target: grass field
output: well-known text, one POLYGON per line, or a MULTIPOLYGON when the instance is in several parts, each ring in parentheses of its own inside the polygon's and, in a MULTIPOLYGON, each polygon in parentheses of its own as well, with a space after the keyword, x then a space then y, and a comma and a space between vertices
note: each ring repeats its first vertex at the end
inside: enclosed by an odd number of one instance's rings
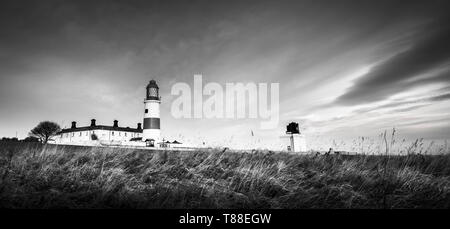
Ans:
POLYGON ((450 208, 450 154, 436 155, 427 155, 413 154, 405 156, 345 155, 295 155, 284 153, 263 152, 255 151, 247 153, 218 149, 192 151, 157 151, 130 149, 45 145, 26 143, 0 144, 0 208, 7 208, 377 208, 450 208))

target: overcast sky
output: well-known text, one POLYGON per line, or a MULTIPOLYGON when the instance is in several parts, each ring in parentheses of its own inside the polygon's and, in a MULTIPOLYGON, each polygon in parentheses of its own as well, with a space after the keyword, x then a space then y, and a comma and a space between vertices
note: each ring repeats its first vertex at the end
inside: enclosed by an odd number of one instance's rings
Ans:
POLYGON ((352 139, 362 136, 375 136, 387 129, 397 128, 400 135, 405 138, 450 139, 450 22, 448 1, 314 1, 48 1, 0 1, 0 136, 26 136, 29 130, 42 120, 52 120, 67 128, 74 119, 80 126, 89 125, 90 118, 96 118, 98 124, 111 125, 114 119, 119 120, 119 125, 135 127, 137 122, 142 122, 145 87, 150 79, 155 79, 160 87, 162 99, 161 124, 163 136, 191 141, 205 141, 212 144, 244 146, 253 143, 270 146, 282 135, 288 122, 293 121, 299 122, 302 130, 310 139, 352 139), (177 97, 170 94, 171 86, 178 81, 193 84, 193 74, 202 74, 204 82, 280 83, 280 125, 276 130, 259 130, 260 120, 240 119, 174 119, 170 112, 171 102, 177 97))

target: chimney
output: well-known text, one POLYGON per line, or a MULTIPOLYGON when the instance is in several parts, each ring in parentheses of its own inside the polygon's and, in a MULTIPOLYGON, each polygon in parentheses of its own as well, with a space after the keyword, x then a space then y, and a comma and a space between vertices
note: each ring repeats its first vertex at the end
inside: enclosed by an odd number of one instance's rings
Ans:
POLYGON ((71 128, 74 129, 76 128, 76 123, 77 122, 73 121, 72 122, 71 128))
POLYGON ((137 129, 140 130, 142 129, 141 125, 143 124, 139 123, 137 125, 137 129))
POLYGON ((113 127, 117 128, 118 126, 118 122, 119 121, 115 120, 114 121, 113 127))
POLYGON ((91 125, 89 126, 93 127, 96 126, 96 120, 95 119, 91 119, 91 125))

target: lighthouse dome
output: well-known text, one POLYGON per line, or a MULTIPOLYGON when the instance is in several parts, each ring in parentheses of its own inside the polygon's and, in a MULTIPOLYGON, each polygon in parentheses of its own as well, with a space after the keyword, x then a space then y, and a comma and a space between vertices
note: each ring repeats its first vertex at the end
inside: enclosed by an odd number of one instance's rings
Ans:
POLYGON ((156 85, 156 81, 152 79, 152 81, 151 79, 147 87, 150 88, 159 88, 157 84, 156 85))

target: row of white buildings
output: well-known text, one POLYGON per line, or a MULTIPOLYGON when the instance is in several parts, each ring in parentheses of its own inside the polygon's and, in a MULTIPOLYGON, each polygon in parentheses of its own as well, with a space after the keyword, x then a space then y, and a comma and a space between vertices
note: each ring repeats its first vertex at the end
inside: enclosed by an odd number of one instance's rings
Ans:
POLYGON ((171 145, 182 145, 176 141, 172 142, 161 140, 160 121, 160 107, 161 99, 159 95, 159 88, 155 80, 151 80, 146 88, 146 96, 144 100, 143 123, 138 123, 136 128, 124 127, 119 127, 117 119, 114 121, 112 126, 102 125, 97 125, 96 120, 92 118, 90 126, 77 127, 75 121, 72 122, 71 128, 61 130, 53 139, 53 143, 58 144, 83 145, 108 145, 135 146, 164 147, 171 145))
MULTIPOLYGON (((168 141, 161 138, 160 119, 160 107, 161 99, 159 95, 159 88, 155 81, 151 80, 146 88, 146 96, 144 100, 143 123, 137 123, 136 128, 124 127, 120 127, 116 119, 111 126, 105 125, 97 125, 96 120, 92 118, 90 126, 77 127, 75 120, 72 123, 71 128, 61 130, 53 139, 53 143, 57 144, 78 145, 92 145, 115 146, 159 147, 186 147, 186 145, 176 141, 168 141)), ((287 134, 281 137, 283 150, 298 152, 302 152, 306 151, 306 144, 304 136, 300 134, 297 123, 290 123, 287 127, 287 134)))
POLYGON ((96 120, 92 118, 90 126, 81 127, 77 127, 75 120, 72 124, 71 128, 61 130, 54 139, 55 143, 62 144, 73 144, 71 143, 82 145, 92 145, 100 141, 104 142, 119 143, 130 141, 135 141, 142 140, 143 132, 141 125, 141 123, 138 123, 137 128, 123 127, 118 127, 118 122, 119 121, 115 120, 113 126, 96 125, 96 120))

